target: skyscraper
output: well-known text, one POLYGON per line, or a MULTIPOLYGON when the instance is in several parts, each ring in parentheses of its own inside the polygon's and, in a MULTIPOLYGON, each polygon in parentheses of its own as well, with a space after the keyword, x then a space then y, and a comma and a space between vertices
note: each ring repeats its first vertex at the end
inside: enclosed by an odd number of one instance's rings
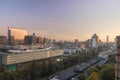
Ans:
POLYGON ((109 36, 107 34, 107 44, 109 41, 109 36))
POLYGON ((106 45, 108 49, 109 47, 109 36, 107 34, 107 38, 106 45))
POLYGON ((24 43, 24 38, 27 34, 27 30, 18 28, 8 27, 8 45, 12 45, 19 44, 17 45, 22 44, 24 43))
POLYGON ((94 34, 92 37, 92 48, 93 48, 97 49, 98 47, 98 40, 99 36, 98 38, 97 34, 94 34))

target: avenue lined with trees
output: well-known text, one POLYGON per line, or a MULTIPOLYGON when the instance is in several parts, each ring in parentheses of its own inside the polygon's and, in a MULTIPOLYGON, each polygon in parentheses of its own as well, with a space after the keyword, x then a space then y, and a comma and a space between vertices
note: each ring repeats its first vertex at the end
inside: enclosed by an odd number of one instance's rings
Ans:
POLYGON ((60 61, 58 61, 50 59, 38 61, 33 60, 31 64, 16 70, 17 71, 7 71, 3 66, 0 70, 0 80, 25 80, 23 79, 30 80, 41 80, 39 79, 48 77, 53 74, 68 68, 77 64, 85 61, 90 58, 90 57, 95 56, 98 54, 96 51, 90 50, 89 51, 85 52, 87 51, 77 52, 77 54, 76 55, 70 56, 69 57, 64 59, 60 61))

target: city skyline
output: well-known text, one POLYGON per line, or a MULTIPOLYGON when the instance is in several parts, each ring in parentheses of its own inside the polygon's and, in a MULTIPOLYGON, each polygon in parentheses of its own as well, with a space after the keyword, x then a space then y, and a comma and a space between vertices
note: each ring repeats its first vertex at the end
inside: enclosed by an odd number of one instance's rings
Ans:
POLYGON ((114 41, 114 38, 118 35, 120 34, 119 28, 120 24, 119 22, 120 20, 120 15, 119 17, 120 11, 119 9, 120 5, 120 1, 118 0, 115 1, 111 0, 105 0, 107 1, 101 0, 85 0, 87 1, 79 0, 49 0, 42 1, 36 0, 37 1, 29 0, 10 0, 12 1, 5 0, 1 0, 0 3, 0 7, 1 13, 0 18, 1 16, 0 23, 0 35, 7 35, 7 31, 8 27, 24 28, 28 30, 29 33, 27 34, 31 34, 35 32, 38 35, 48 37, 53 39, 62 40, 70 40, 79 39, 80 41, 84 41, 90 38, 95 33, 98 35, 101 40, 105 42, 106 40, 106 36, 109 35, 109 41, 114 41))

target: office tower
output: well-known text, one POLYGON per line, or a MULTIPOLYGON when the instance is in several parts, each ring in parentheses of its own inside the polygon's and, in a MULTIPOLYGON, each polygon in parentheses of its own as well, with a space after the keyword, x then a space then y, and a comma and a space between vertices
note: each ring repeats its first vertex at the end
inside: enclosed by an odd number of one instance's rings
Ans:
POLYGON ((86 46, 89 48, 92 48, 92 39, 88 39, 86 42, 86 46))
POLYGON ((32 35, 28 35, 26 36, 25 36, 24 40, 24 44, 27 45, 32 45, 33 41, 33 36, 32 35))
POLYGON ((35 44, 37 44, 37 35, 36 37, 35 33, 33 33, 33 38, 32 42, 33 46, 35 44))
POLYGON ((109 36, 107 34, 107 43, 109 43, 109 36))
POLYGON ((33 45, 37 44, 37 37, 34 32, 33 35, 26 35, 24 39, 24 44, 27 45, 33 45))
POLYGON ((52 43, 51 39, 48 39, 48 44, 51 44, 52 43))
POLYGON ((93 48, 97 49, 98 47, 98 40, 99 36, 98 38, 97 34, 94 34, 92 37, 92 48, 93 48))
POLYGON ((55 38, 54 40, 53 38, 53 44, 57 43, 56 42, 55 38))
POLYGON ((107 34, 107 38, 106 45, 108 49, 109 47, 109 36, 107 34))
POLYGON ((42 38, 43 37, 37 37, 37 42, 38 44, 42 44, 43 43, 42 38))
POLYGON ((0 44, 5 45, 7 44, 7 37, 5 36, 0 36, 0 44))
POLYGON ((43 40, 43 44, 48 44, 48 38, 44 37, 43 40))
POLYGON ((80 41, 77 39, 75 39, 75 43, 78 43, 80 41))
POLYGON ((24 38, 27 34, 27 30, 18 28, 8 27, 8 45, 17 45, 25 43, 24 42, 24 38))

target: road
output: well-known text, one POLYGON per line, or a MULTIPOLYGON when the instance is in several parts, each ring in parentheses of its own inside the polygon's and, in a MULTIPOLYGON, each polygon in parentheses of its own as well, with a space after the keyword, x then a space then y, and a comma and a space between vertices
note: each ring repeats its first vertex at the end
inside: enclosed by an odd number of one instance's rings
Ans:
POLYGON ((60 72, 54 75, 55 76, 51 79, 49 80, 56 80, 54 79, 59 80, 69 80, 78 74, 80 74, 76 72, 73 70, 78 69, 78 71, 83 70, 96 63, 99 59, 97 58, 92 58, 83 63, 81 63, 70 68, 60 72))
MULTIPOLYGON (((96 66, 101 66, 107 62, 108 58, 109 55, 113 55, 116 54, 116 51, 108 50, 109 51, 101 52, 100 53, 98 56, 98 57, 100 60, 100 61, 93 65, 91 65, 95 67, 96 66)), ((85 69, 84 73, 87 78, 88 76, 87 69, 86 71, 85 69)), ((74 78, 74 80, 79 80, 77 77, 80 75, 76 75, 74 78)))
POLYGON ((108 55, 112 54, 112 51, 111 50, 107 50, 109 51, 101 52, 98 57, 94 58, 92 58, 83 63, 81 63, 72 67, 58 73, 52 76, 54 77, 53 78, 48 80, 79 80, 77 78, 78 74, 79 74, 83 71, 86 76, 88 76, 86 69, 90 67, 91 66, 103 66, 101 65, 105 64, 106 60, 107 62, 108 55))

